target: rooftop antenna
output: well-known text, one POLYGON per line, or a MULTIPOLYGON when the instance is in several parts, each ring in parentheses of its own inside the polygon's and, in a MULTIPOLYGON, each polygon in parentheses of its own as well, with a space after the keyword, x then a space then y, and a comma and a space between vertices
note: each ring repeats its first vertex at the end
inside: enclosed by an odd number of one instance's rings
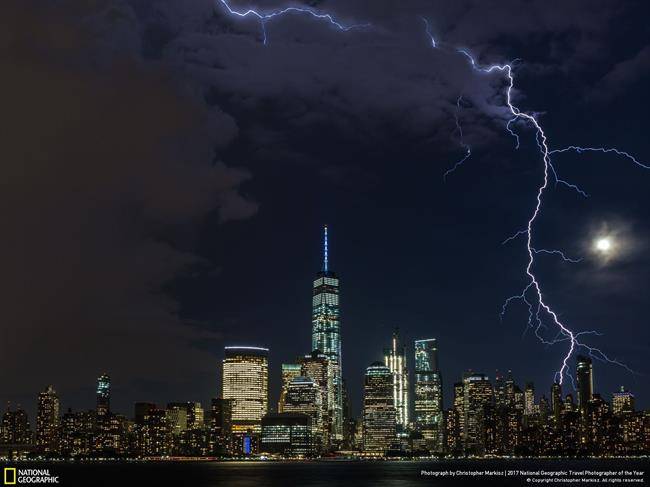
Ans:
POLYGON ((324 225, 324 242, 323 267, 323 271, 324 273, 328 273, 328 229, 327 225, 324 225))

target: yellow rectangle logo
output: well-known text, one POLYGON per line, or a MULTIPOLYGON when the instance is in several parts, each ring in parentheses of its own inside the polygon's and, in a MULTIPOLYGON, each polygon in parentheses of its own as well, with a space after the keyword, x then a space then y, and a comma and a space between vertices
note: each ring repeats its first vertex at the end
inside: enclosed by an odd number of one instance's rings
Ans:
POLYGON ((15 485, 16 483, 16 468, 12 468, 6 467, 4 469, 4 484, 7 485, 15 485))

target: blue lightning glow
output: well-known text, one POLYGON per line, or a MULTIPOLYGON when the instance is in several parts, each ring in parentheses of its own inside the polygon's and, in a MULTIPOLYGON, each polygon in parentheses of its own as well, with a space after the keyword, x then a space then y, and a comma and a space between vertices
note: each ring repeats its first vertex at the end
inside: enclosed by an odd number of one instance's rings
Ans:
POLYGON ((456 126, 456 130, 459 134, 459 142, 461 146, 465 149, 465 156, 461 159, 453 166, 444 173, 443 178, 445 179, 466 161, 471 155, 471 146, 470 146, 464 142, 463 132, 462 127, 460 123, 459 117, 459 113, 461 108, 460 104, 462 100, 462 94, 457 99, 456 106, 456 110, 454 113, 455 122, 456 126))
POLYGON ((233 9, 227 0, 219 0, 230 14, 243 18, 251 16, 258 19, 260 23, 263 37, 263 45, 267 44, 266 22, 280 16, 290 13, 299 13, 306 14, 320 20, 324 20, 341 31, 347 31, 358 28, 369 27, 369 23, 346 25, 338 21, 330 14, 320 13, 309 8, 297 7, 288 7, 266 13, 261 13, 255 10, 250 9, 239 11, 233 9))
POLYGON ((617 149, 588 148, 572 146, 554 151, 549 150, 546 134, 535 116, 521 111, 512 103, 512 91, 514 84, 512 64, 496 64, 485 67, 479 66, 472 55, 465 48, 457 51, 467 57, 473 69, 483 73, 491 73, 497 71, 505 74, 508 83, 506 91, 506 105, 513 116, 506 125, 506 129, 516 138, 519 148, 519 139, 510 126, 517 118, 532 126, 535 131, 536 141, 542 157, 543 167, 543 179, 536 193, 536 204, 524 230, 519 231, 504 241, 506 243, 522 235, 526 236, 526 248, 528 255, 528 261, 525 270, 528 282, 522 293, 508 297, 502 307, 502 318, 512 301, 521 300, 529 307, 529 317, 526 329, 533 328, 538 339, 549 346, 567 340, 570 344, 568 350, 563 359, 561 367, 555 374, 554 379, 562 385, 565 375, 570 376, 568 362, 576 349, 581 348, 587 351, 590 356, 599 360, 620 366, 631 372, 630 368, 618 360, 609 358, 606 354, 597 348, 587 345, 577 338, 583 335, 599 334, 593 331, 574 332, 563 323, 557 314, 545 301, 539 281, 533 271, 536 254, 545 253, 558 255, 566 262, 576 263, 580 260, 567 258, 562 252, 557 250, 535 249, 532 244, 533 226, 542 209, 543 195, 549 184, 549 174, 552 173, 556 182, 567 186, 583 195, 588 196, 580 188, 559 178, 551 162, 550 154, 573 150, 579 153, 587 151, 613 152, 629 159, 643 168, 650 169, 647 165, 641 163, 628 153, 617 149), (542 315, 547 316, 558 329, 558 334, 554 340, 547 340, 538 332, 544 327, 542 315))
POLYGON ((431 46, 436 49, 437 45, 436 42, 430 29, 430 25, 428 19, 422 16, 421 18, 425 25, 425 30, 431 42, 431 46))
MULTIPOLYGON (((535 205, 524 230, 520 230, 503 242, 503 244, 525 235, 528 258, 525 270, 528 282, 521 293, 507 298, 503 304, 501 316, 505 316, 508 306, 515 301, 522 301, 528 306, 529 316, 526 330, 533 329, 539 340, 548 346, 569 341, 569 347, 554 378, 562 385, 565 375, 573 379, 569 371, 568 362, 577 348, 583 348, 593 358, 620 366, 632 372, 627 366, 616 359, 611 359, 600 350, 583 343, 579 338, 584 335, 600 335, 595 331, 574 332, 563 323, 557 314, 545 301, 539 281, 533 271, 535 255, 542 254, 559 255, 565 262, 576 263, 581 260, 566 257, 564 253, 558 250, 536 249, 532 243, 533 227, 542 209, 543 196, 549 185, 549 176, 552 175, 556 185, 563 185, 586 197, 586 193, 577 186, 560 178, 551 161, 551 155, 571 151, 579 153, 590 151, 616 154, 626 158, 643 168, 650 170, 650 166, 640 162, 629 153, 614 148, 569 146, 562 149, 550 150, 545 132, 535 115, 520 111, 512 102, 512 91, 514 84, 513 67, 515 61, 505 64, 495 64, 484 67, 480 66, 468 50, 460 48, 456 51, 466 57, 475 71, 486 74, 501 72, 507 80, 506 97, 506 105, 511 115, 505 129, 516 139, 515 149, 519 148, 519 135, 512 129, 512 124, 521 121, 523 125, 529 125, 534 129, 537 144, 542 158, 543 178, 536 191, 535 205), (558 329, 555 339, 547 340, 540 334, 540 330, 546 328, 543 317, 547 317, 558 329)), ((263 36, 263 44, 267 44, 266 22, 283 15, 291 13, 301 13, 327 22, 342 32, 357 28, 368 27, 369 24, 345 25, 338 21, 330 14, 320 13, 308 8, 296 7, 288 7, 266 13, 261 13, 252 9, 240 11, 232 9, 227 0, 219 0, 231 15, 244 18, 250 16, 259 20, 263 36)), ((458 116, 462 96, 457 99, 455 117, 461 145, 466 151, 465 156, 444 174, 445 177, 457 169, 471 154, 471 147, 464 142, 462 130, 458 116)), ((438 44, 431 31, 429 21, 424 17, 420 17, 425 25, 425 30, 433 48, 437 48, 438 44)))
POLYGON ((562 149, 551 150, 548 154, 562 153, 572 151, 576 152, 580 154, 584 152, 592 152, 613 153, 620 156, 624 157, 631 161, 635 164, 645 169, 650 169, 650 165, 643 163, 638 160, 633 156, 627 152, 615 148, 593 147, 589 147, 569 146, 562 149))

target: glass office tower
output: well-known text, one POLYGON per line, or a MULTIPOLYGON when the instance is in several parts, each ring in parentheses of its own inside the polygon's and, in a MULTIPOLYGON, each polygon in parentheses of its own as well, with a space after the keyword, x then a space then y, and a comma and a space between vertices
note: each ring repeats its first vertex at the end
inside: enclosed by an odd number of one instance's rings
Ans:
POLYGON ((335 393, 334 398, 332 424, 332 440, 342 440, 343 408, 342 410, 341 347, 340 320, 339 311, 339 280, 335 273, 329 269, 328 252, 328 229, 325 225, 324 230, 323 265, 313 284, 312 315, 312 350, 318 350, 327 357, 331 365, 332 381, 335 393))
POLYGON ((222 366, 222 397, 226 400, 232 400, 232 433, 260 433, 262 418, 268 411, 268 348, 242 346, 240 347, 225 347, 225 356, 222 366))
POLYGON ((438 366, 438 354, 436 338, 415 340, 415 427, 424 437, 432 450, 442 452, 444 445, 443 396, 441 375, 438 366))
POLYGON ((409 385, 405 351, 404 347, 400 345, 398 330, 396 329, 393 334, 392 338, 391 347, 384 350, 384 360, 385 364, 390 370, 393 376, 393 396, 394 406, 396 410, 396 419, 398 431, 400 434, 407 430, 409 423, 409 412, 410 408, 409 397, 409 385))

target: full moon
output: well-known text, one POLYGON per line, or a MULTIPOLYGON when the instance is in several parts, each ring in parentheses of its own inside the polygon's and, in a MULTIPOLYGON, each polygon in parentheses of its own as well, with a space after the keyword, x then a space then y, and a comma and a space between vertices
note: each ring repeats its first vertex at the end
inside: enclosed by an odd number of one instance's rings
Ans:
POLYGON ((596 240, 595 245, 596 250, 597 250, 602 253, 608 253, 612 248, 612 242, 610 238, 606 237, 603 237, 596 240))

